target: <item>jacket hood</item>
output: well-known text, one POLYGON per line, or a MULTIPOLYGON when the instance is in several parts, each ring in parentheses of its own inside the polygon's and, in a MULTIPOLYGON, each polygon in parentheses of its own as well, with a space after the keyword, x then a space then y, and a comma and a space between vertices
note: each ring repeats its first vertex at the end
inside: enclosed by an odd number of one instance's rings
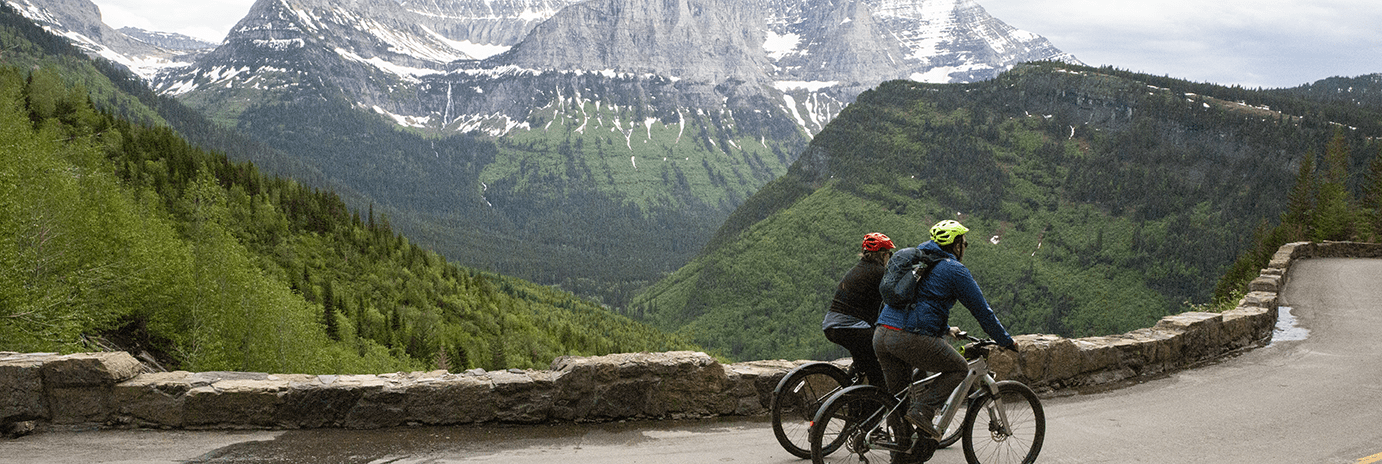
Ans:
POLYGON ((916 247, 917 249, 935 253, 939 253, 946 257, 946 258, 959 260, 952 254, 945 251, 934 241, 926 241, 916 247))

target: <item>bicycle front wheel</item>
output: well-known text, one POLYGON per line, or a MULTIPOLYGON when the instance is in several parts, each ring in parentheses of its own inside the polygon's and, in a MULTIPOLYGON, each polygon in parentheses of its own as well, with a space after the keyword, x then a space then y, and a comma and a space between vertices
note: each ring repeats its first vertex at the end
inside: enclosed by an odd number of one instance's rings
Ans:
POLYGON ((785 375, 774 390, 770 406, 773 431, 780 445, 791 454, 801 459, 810 459, 811 455, 809 447, 809 430, 811 422, 826 399, 831 395, 852 384, 850 376, 842 369, 834 365, 822 362, 802 365, 785 375))
POLYGON ((823 404, 810 429, 810 444, 811 458, 814 464, 841 463, 885 463, 890 461, 890 451, 875 445, 881 443, 896 443, 899 435, 905 435, 904 440, 910 440, 909 432, 895 433, 886 419, 889 412, 893 410, 897 400, 879 387, 868 385, 861 385, 848 388, 833 395, 823 404))
POLYGON ((1035 462, 1044 441, 1045 427, 1044 410, 1035 393, 1026 385, 1012 381, 998 382, 998 395, 985 394, 969 405, 963 424, 963 447, 968 464, 1029 464, 1035 462))

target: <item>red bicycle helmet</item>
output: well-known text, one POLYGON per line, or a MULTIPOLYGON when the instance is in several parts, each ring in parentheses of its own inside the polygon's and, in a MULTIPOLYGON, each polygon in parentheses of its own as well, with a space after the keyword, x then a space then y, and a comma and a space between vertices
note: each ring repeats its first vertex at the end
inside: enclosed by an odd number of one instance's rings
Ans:
POLYGON ((862 247, 864 251, 874 251, 887 250, 895 248, 893 242, 883 233, 867 233, 862 243, 862 247))

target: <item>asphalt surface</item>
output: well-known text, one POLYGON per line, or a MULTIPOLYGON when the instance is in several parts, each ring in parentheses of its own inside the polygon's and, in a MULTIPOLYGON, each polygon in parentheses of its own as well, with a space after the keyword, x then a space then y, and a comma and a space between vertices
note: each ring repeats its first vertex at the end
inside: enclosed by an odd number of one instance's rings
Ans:
MULTIPOLYGON (((1382 463, 1382 345, 1377 342, 1382 331, 1382 259, 1315 259, 1296 262, 1281 300, 1297 323, 1272 344, 1220 362, 1115 390, 1043 399, 1049 426, 1039 463, 1382 463)), ((712 420, 506 426, 417 427, 380 430, 220 431, 106 430, 48 432, 0 442, 0 463, 202 463, 239 462, 314 463, 608 463, 803 463, 779 448, 765 418, 729 418, 712 420)), ((959 445, 938 451, 932 463, 964 463, 959 445)))

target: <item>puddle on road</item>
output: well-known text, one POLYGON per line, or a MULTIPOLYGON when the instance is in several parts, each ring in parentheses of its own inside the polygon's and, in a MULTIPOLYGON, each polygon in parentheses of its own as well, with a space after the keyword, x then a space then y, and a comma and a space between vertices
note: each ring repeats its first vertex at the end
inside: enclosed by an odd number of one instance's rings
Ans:
POLYGON ((1308 336, 1310 330, 1297 326, 1297 318, 1289 312, 1293 309, 1288 306, 1278 306, 1278 320, 1273 332, 1271 343, 1275 343, 1281 341, 1296 341, 1305 340, 1308 336))
POLYGON ((642 432, 642 436, 653 439, 673 439, 706 436, 717 434, 736 433, 746 429, 743 427, 711 427, 709 428, 698 428, 697 430, 681 429, 653 430, 646 430, 642 432))

